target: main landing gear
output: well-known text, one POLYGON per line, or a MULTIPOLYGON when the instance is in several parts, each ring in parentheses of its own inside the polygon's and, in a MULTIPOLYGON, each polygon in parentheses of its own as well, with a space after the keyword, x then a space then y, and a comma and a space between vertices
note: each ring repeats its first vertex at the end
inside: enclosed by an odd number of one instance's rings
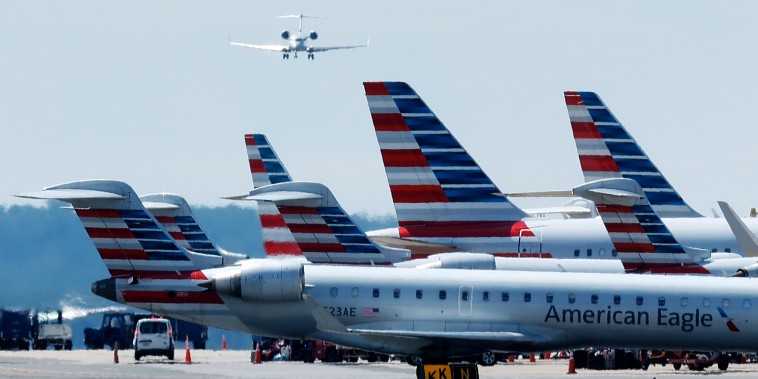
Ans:
POLYGON ((315 58, 315 57, 314 53, 308 53, 307 59, 308 58, 310 60, 314 60, 315 58))

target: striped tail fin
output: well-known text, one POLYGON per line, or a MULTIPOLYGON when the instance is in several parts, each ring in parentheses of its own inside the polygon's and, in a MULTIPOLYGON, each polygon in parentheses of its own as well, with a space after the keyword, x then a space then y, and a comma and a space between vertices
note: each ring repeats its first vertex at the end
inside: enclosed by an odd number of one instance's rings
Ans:
POLYGON ((570 91, 564 94, 581 166, 586 182, 609 178, 622 178, 633 179, 639 183, 651 205, 661 217, 703 217, 689 206, 667 180, 623 126, 595 93, 570 91))
POLYGON ((695 262, 708 256, 709 252, 687 252, 684 248, 674 237, 668 228, 650 205, 640 185, 632 179, 618 178, 597 180, 573 189, 576 195, 594 201, 619 258, 629 272, 687 273, 710 274, 707 270, 695 262))
POLYGON ((469 248, 464 241, 472 242, 471 238, 491 241, 516 238, 525 230, 533 236, 522 219, 528 215, 503 196, 499 196, 501 192, 452 134, 408 84, 400 82, 365 82, 364 86, 366 95, 399 223, 401 237, 438 239, 442 243, 453 242, 458 247, 469 248))
POLYGON ((140 199, 145 207, 156 219, 178 244, 184 248, 197 253, 224 257, 224 265, 232 264, 239 260, 248 258, 246 255, 228 252, 220 248, 212 242, 206 233, 196 220, 191 208, 187 202, 182 196, 175 194, 160 193, 140 196, 140 199))
POLYGON ((130 186, 122 182, 103 180, 90 180, 63 184, 47 188, 40 192, 16 195, 20 197, 40 199, 54 199, 71 203, 112 277, 134 277, 160 279, 189 279, 194 271, 220 266, 222 262, 221 257, 191 252, 180 246, 150 213, 145 208, 130 186))
POLYGON ((251 191, 247 199, 257 201, 263 229, 264 249, 268 255, 303 255, 309 261, 315 263, 360 264, 387 265, 399 261, 409 259, 410 253, 406 250, 389 248, 380 246, 373 243, 342 208, 326 186, 315 183, 292 182, 270 185, 251 191))
POLYGON ((258 188, 266 185, 292 181, 292 179, 271 145, 263 134, 245 134, 245 141, 247 150, 249 165, 253 181, 254 188, 258 188))

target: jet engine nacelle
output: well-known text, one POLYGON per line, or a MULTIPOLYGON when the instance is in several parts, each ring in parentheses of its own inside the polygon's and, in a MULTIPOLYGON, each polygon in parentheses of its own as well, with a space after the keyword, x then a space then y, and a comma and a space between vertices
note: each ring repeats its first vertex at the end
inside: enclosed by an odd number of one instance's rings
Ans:
POLYGON ((314 31, 311 31, 309 35, 309 38, 312 40, 316 40, 318 38, 318 34, 314 31))
POLYGON ((754 263, 756 264, 749 265, 738 269, 736 273, 731 276, 736 277, 758 277, 758 263, 754 263))
POLYGON ((211 288, 220 294, 236 296, 248 302, 271 303, 298 301, 302 300, 304 285, 304 270, 302 262, 292 261, 261 260, 245 264, 236 272, 219 274, 213 277, 211 288))
POLYGON ((286 30, 281 33, 281 37, 286 40, 289 40, 290 36, 290 32, 286 30))

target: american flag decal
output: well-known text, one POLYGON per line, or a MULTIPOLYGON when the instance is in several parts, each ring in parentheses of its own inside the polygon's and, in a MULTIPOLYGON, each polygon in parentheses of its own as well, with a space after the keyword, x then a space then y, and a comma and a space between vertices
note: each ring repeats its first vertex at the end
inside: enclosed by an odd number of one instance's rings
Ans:
POLYGON ((362 313, 363 317, 379 317, 379 308, 369 307, 364 307, 362 313))

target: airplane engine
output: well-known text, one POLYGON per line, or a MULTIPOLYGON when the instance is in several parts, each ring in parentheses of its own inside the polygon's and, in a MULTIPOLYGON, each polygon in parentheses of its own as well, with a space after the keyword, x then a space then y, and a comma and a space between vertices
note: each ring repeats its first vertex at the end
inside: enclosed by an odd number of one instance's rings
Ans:
POLYGON ((318 35, 315 31, 311 31, 309 35, 309 38, 312 40, 314 40, 318 39, 318 35))
POLYGON ((270 303, 297 301, 302 300, 304 284, 304 269, 301 262, 263 260, 243 265, 238 272, 217 275, 212 278, 211 288, 220 294, 232 295, 249 302, 270 303))
POLYGON ((749 265, 738 269, 736 273, 731 276, 736 277, 758 277, 758 263, 754 263, 756 264, 749 265))
POLYGON ((286 30, 281 33, 281 37, 286 40, 288 40, 290 37, 290 32, 286 30))

